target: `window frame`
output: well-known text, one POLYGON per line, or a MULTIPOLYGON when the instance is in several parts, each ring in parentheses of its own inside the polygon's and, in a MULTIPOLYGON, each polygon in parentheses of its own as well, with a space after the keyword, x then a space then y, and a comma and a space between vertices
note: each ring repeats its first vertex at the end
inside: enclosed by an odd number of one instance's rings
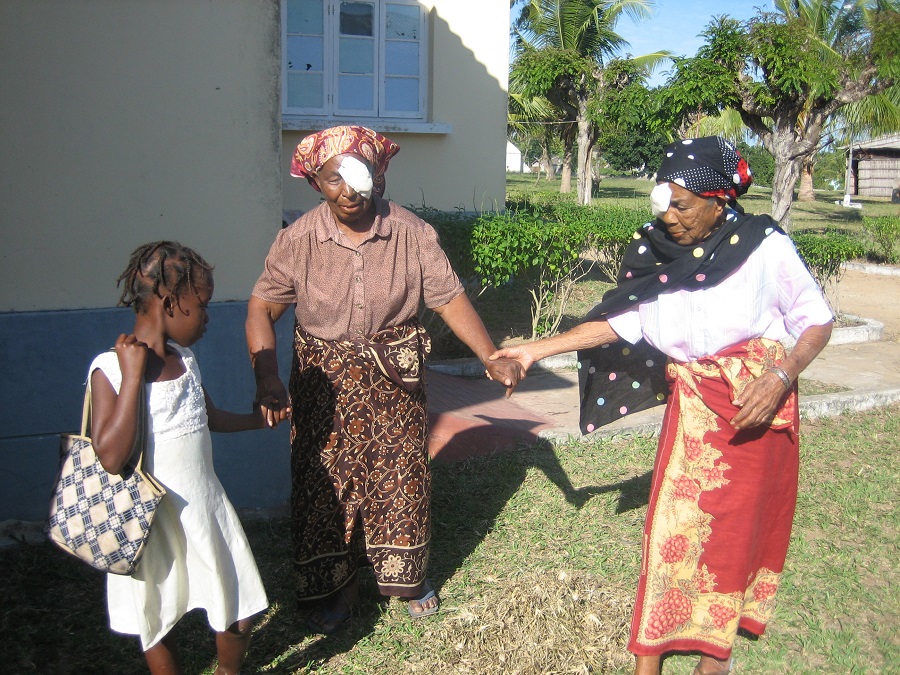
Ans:
POLYGON ((281 74, 282 115, 284 128, 309 126, 305 119, 320 125, 325 122, 347 121, 354 124, 367 120, 376 120, 383 123, 392 121, 405 126, 420 127, 423 132, 447 133, 446 125, 433 125, 428 122, 430 112, 428 108, 430 77, 428 65, 430 56, 429 11, 416 0, 357 0, 361 2, 371 2, 374 6, 376 24, 373 28, 375 47, 375 53, 373 110, 357 111, 338 108, 340 37, 340 2, 353 0, 322 0, 323 14, 323 74, 323 104, 321 108, 288 106, 288 93, 288 0, 281 2, 281 37, 282 41, 281 74), (389 109, 385 93, 386 87, 385 70, 388 39, 386 35, 388 5, 403 5, 415 7, 419 13, 419 32, 417 41, 419 46, 418 73, 412 76, 419 80, 417 111, 389 109))

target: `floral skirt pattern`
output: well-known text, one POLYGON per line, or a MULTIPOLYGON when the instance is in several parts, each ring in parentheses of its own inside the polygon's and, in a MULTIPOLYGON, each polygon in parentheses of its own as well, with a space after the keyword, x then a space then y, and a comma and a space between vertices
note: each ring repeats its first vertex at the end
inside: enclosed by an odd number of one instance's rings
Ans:
POLYGON ((636 655, 658 655, 671 651, 698 651, 722 660, 728 658, 739 627, 760 636, 775 609, 775 597, 787 552, 796 501, 799 464, 797 386, 786 395, 770 426, 737 431, 728 423, 740 409, 731 403, 746 384, 786 356, 781 344, 761 337, 729 348, 716 355, 687 363, 669 362, 667 374, 671 390, 658 447, 643 540, 643 557, 629 647, 636 655))
POLYGON ((310 336, 298 326, 295 332, 295 355, 290 384, 293 418, 291 437, 291 462, 292 480, 291 513, 298 600, 308 600, 326 596, 352 581, 359 565, 371 565, 382 594, 401 595, 424 581, 431 533, 430 510, 431 482, 426 449, 427 421, 423 381, 424 359, 431 347, 428 335, 419 325, 412 323, 381 331, 365 340, 325 341, 310 336))

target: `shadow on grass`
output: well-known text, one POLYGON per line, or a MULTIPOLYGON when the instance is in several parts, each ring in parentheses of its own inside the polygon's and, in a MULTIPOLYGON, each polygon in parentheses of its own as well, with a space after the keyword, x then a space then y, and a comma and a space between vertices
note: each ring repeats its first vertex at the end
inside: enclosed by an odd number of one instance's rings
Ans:
MULTIPOLYGON (((439 588, 460 569, 464 567, 466 559, 479 547, 484 539, 494 528, 508 501, 516 494, 531 471, 537 468, 560 491, 568 503, 580 509, 594 496, 619 492, 616 514, 647 506, 651 479, 650 473, 602 486, 575 487, 560 463, 554 447, 546 440, 535 437, 532 442, 521 444, 517 450, 501 452, 488 457, 475 458, 452 464, 435 464, 432 512, 434 525, 432 553, 429 567, 431 576, 439 588)), ((466 444, 466 431, 453 440, 466 444)))
MULTIPOLYGON (((112 675, 148 672, 137 638, 112 633, 107 626, 105 577, 47 543, 21 545, 0 550, 0 592, 5 601, 0 619, 0 658, 5 672, 112 675)), ((429 574, 438 590, 457 572, 493 529, 505 507, 535 468, 544 474, 570 503, 579 509, 594 495, 619 491, 618 514, 647 504, 650 474, 603 486, 575 487, 560 464, 557 453, 548 441, 534 437, 533 442, 487 457, 434 466, 432 553, 429 574)), ((290 529, 288 517, 246 520, 244 525, 272 606, 260 619, 242 672, 311 672, 322 668, 379 630, 383 612, 390 611, 384 598, 380 596, 368 569, 360 572, 360 603, 352 618, 333 636, 312 635, 305 626, 306 612, 294 601, 294 578, 290 556, 290 529)), ((204 612, 196 609, 183 618, 172 632, 182 657, 185 674, 211 673, 215 663, 215 641, 204 612)), ((468 442, 463 431, 456 440, 468 442)))

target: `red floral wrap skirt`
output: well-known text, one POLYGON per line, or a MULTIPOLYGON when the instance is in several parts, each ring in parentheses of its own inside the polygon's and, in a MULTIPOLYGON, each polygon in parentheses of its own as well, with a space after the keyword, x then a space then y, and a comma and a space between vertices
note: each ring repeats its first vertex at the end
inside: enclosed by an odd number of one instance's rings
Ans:
POLYGON ((786 351, 778 342, 760 338, 727 348, 717 355, 687 363, 669 362, 666 372, 671 388, 654 467, 649 507, 643 537, 643 559, 628 649, 637 655, 658 655, 671 651, 698 651, 719 659, 728 658, 739 627, 760 636, 775 609, 775 597, 787 553, 796 501, 799 463, 797 385, 786 395, 770 426, 737 431, 728 423, 740 410, 731 403, 746 384, 783 359, 786 351))
POLYGON ((289 386, 293 410, 291 438, 291 514, 298 599, 305 600, 324 597, 352 581, 360 565, 372 565, 381 592, 386 595, 405 595, 424 580, 431 531, 430 510, 431 482, 426 445, 427 424, 423 361, 430 350, 430 338, 418 324, 411 323, 384 330, 363 340, 325 341, 313 337, 298 326, 295 332, 295 357, 289 386))

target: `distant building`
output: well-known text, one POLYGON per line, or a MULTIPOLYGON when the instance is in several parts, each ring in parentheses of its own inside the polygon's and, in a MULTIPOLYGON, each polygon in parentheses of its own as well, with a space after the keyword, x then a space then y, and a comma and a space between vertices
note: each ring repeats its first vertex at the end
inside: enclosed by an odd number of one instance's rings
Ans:
POLYGON ((521 151, 511 142, 507 140, 506 147, 506 171, 509 172, 519 173, 531 170, 525 165, 523 161, 523 157, 521 151))
POLYGON ((891 198, 894 190, 900 186, 900 133, 881 136, 871 140, 855 142, 847 150, 849 164, 849 195, 891 198))

